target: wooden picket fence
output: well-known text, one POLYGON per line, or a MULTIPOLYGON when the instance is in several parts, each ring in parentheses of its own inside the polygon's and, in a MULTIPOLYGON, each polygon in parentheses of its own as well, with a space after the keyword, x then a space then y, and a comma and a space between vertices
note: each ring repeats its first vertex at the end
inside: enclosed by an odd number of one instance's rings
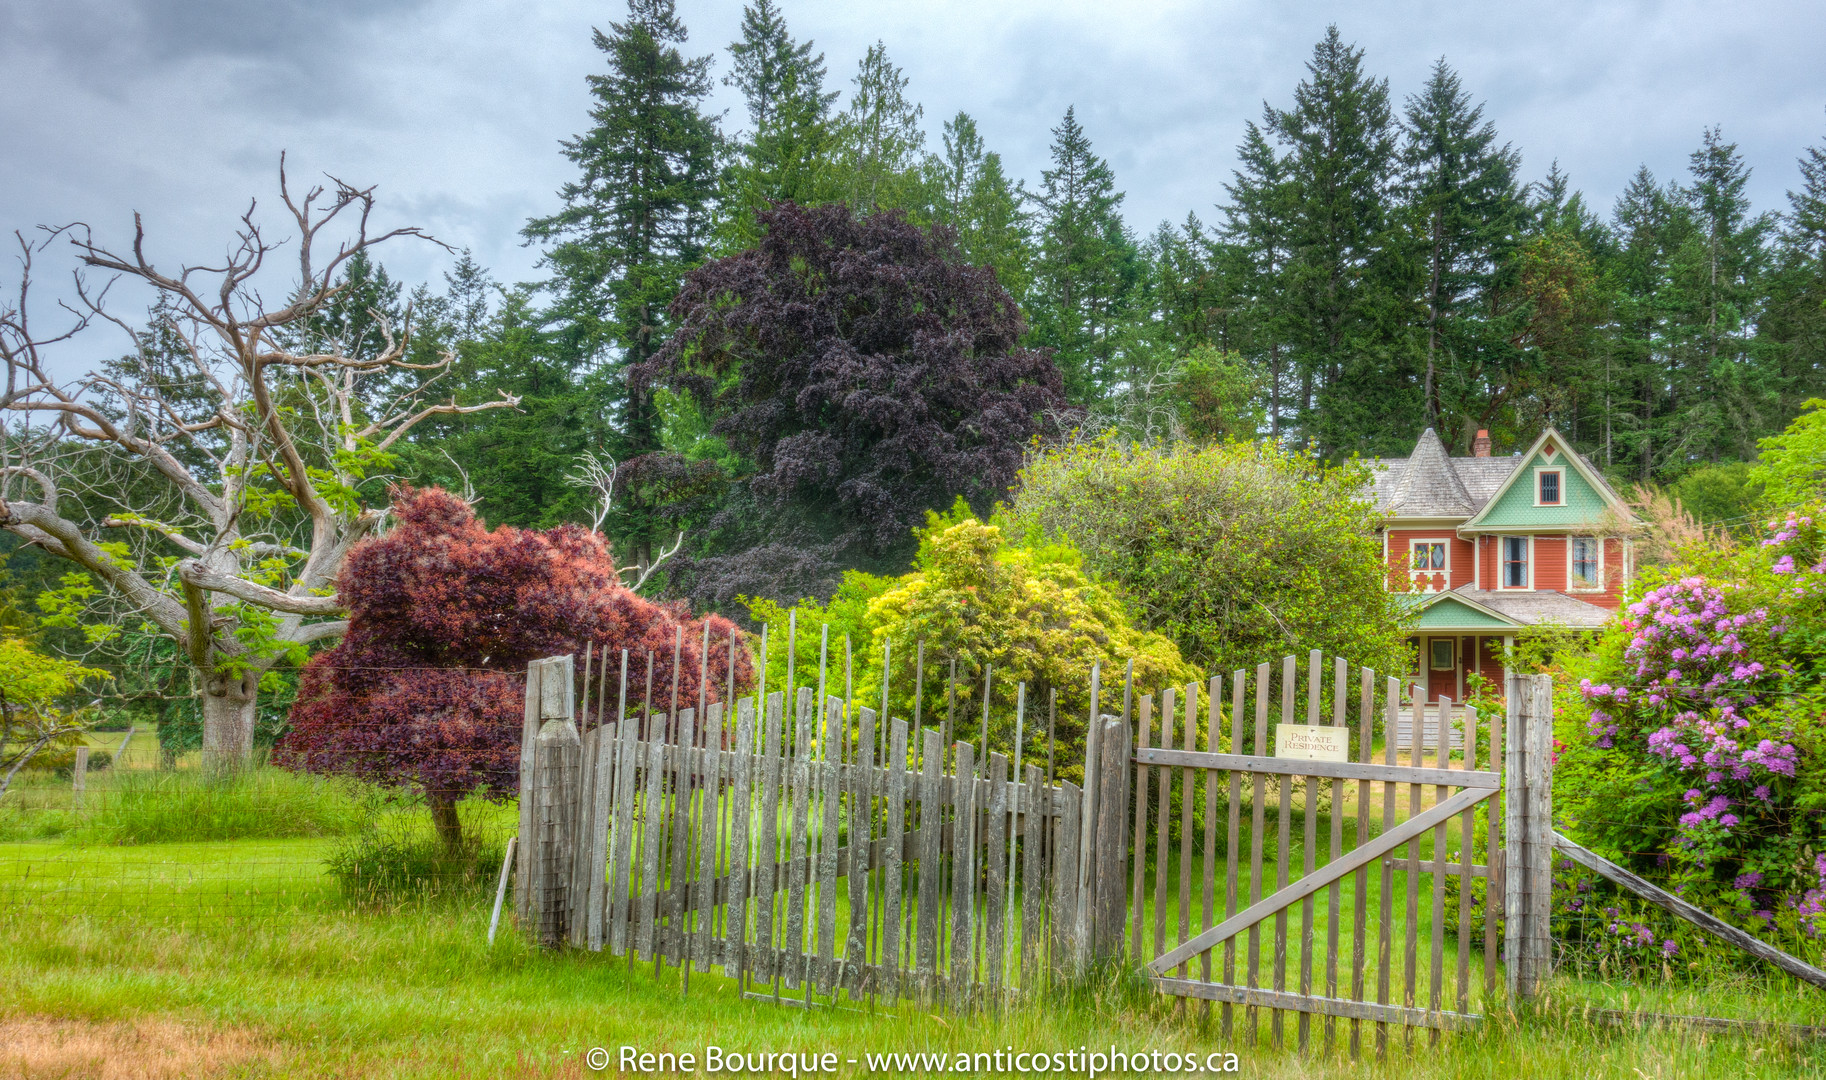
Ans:
POLYGON ((1039 764, 1027 762, 1016 777, 1008 757, 961 741, 947 749, 935 729, 914 740, 904 718, 882 725, 876 712, 827 695, 821 712, 812 687, 800 687, 789 719, 784 693, 668 714, 618 709, 615 718, 578 733, 569 698, 569 656, 535 663, 529 673, 528 702, 543 700, 536 730, 529 705, 529 788, 522 833, 538 839, 517 892, 521 920, 543 939, 701 972, 716 966, 758 996, 814 1002, 843 992, 853 999, 912 997, 961 1005, 1031 989, 1083 962, 1095 910, 1085 906, 1095 874, 1122 875, 1118 859, 1083 860, 1083 792, 1071 782, 1047 784, 1039 764))
MULTIPOLYGON (((1120 715, 1103 713, 1095 671, 1082 786, 1055 780, 1017 737, 1015 759, 936 730, 804 687, 665 712, 601 691, 594 712, 576 709, 572 657, 536 661, 528 671, 516 912, 536 939, 679 968, 685 977, 718 968, 753 996, 804 1005, 909 998, 961 1007, 998 1002, 1109 962, 1145 967, 1160 991, 1217 1007, 1226 1034, 1240 1022, 1253 1038, 1264 1013, 1277 1046, 1289 1015, 1303 1049, 1319 1016, 1327 1048, 1344 1019, 1353 1055, 1370 1023, 1381 1048, 1391 1027, 1439 1031, 1475 1024, 1498 990, 1498 930, 1508 926, 1509 988, 1525 992, 1543 972, 1550 835, 1545 802, 1497 798, 1509 776, 1538 776, 1552 722, 1545 689, 1511 679, 1509 724, 1317 652, 1194 684, 1142 693, 1125 678, 1120 715), (1276 733, 1295 723, 1340 729, 1348 761, 1276 756, 1276 733)), ((1025 687, 1018 688, 1016 730, 1025 727, 1025 687)))

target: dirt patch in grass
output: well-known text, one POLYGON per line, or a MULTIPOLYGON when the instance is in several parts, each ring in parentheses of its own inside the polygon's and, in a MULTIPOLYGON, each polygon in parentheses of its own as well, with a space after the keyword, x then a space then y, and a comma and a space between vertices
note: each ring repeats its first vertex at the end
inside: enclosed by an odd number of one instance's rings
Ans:
POLYGON ((30 1080, 45 1078, 95 1078, 99 1080, 161 1080, 191 1077, 258 1077, 285 1074, 287 1056, 268 1040, 245 1031, 215 1029, 165 1020, 103 1023, 90 1021, 28 1017, 0 1021, 0 1076, 30 1080))

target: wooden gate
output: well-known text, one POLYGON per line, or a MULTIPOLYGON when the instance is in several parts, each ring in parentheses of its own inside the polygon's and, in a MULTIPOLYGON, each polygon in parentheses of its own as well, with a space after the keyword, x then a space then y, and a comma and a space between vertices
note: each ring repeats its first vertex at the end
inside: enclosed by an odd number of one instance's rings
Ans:
POLYGON ((1384 679, 1384 724, 1376 724, 1376 674, 1336 659, 1329 666, 1313 651, 1303 681, 1294 656, 1283 659, 1277 687, 1269 664, 1231 675, 1226 724, 1222 677, 1209 681, 1203 725, 1198 714, 1199 685, 1163 692, 1157 710, 1143 697, 1137 728, 1130 945, 1162 992, 1219 1004, 1224 1035, 1231 1035, 1241 1005, 1245 1041, 1257 1039, 1261 1010, 1269 1010, 1271 1039, 1282 1045, 1286 1013, 1294 1013, 1299 1047, 1308 1047, 1314 1015, 1323 1018, 1323 1045, 1332 1048, 1338 1019, 1348 1019, 1350 1052, 1359 1052, 1364 1022, 1374 1023, 1378 1050, 1386 1045, 1388 1025, 1449 1029, 1476 1022, 1478 1006, 1496 989, 1497 917, 1483 918, 1481 934, 1472 925, 1500 895, 1501 857, 1477 857, 1500 850, 1499 813, 1476 814, 1501 787, 1501 773, 1475 767, 1503 745, 1500 717, 1480 731, 1478 713, 1443 698, 1429 705, 1423 686, 1411 686, 1404 706, 1400 681, 1384 679), (1296 722, 1338 730, 1348 761, 1276 756, 1270 729, 1271 699, 1278 690, 1278 735, 1297 734, 1296 722), (1197 845, 1195 814, 1202 793, 1203 842, 1197 845), (1405 746, 1388 737, 1376 751, 1380 732, 1405 734, 1405 746), (1203 889, 1196 920, 1192 884, 1203 889), (1481 883, 1486 898, 1467 904, 1481 883), (1297 937, 1288 940, 1297 905, 1297 937), (1471 970, 1481 951, 1481 979, 1471 970), (1203 866, 1194 871, 1195 845, 1203 866))

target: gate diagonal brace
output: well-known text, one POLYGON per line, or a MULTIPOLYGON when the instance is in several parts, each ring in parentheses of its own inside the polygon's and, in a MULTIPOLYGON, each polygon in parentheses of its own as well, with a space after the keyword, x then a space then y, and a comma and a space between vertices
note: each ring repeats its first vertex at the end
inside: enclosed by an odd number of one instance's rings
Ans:
POLYGON ((1462 812, 1491 797, 1496 788, 1468 788, 1328 864, 1320 870, 1289 885, 1157 959, 1148 966, 1151 975, 1161 976, 1201 953, 1218 945, 1265 918, 1312 894, 1462 812))

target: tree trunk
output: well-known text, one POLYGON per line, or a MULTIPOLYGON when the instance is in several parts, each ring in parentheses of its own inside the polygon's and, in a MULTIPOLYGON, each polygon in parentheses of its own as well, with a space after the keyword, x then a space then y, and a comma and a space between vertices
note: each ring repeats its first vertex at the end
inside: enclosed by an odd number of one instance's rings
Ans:
POLYGON ((427 799, 436 832, 442 845, 446 852, 455 853, 462 847, 462 829, 456 806, 455 795, 449 792, 427 792, 427 799))
POLYGON ((202 749, 206 769, 228 771, 247 768, 252 765, 257 675, 228 680, 207 679, 202 700, 202 749))

